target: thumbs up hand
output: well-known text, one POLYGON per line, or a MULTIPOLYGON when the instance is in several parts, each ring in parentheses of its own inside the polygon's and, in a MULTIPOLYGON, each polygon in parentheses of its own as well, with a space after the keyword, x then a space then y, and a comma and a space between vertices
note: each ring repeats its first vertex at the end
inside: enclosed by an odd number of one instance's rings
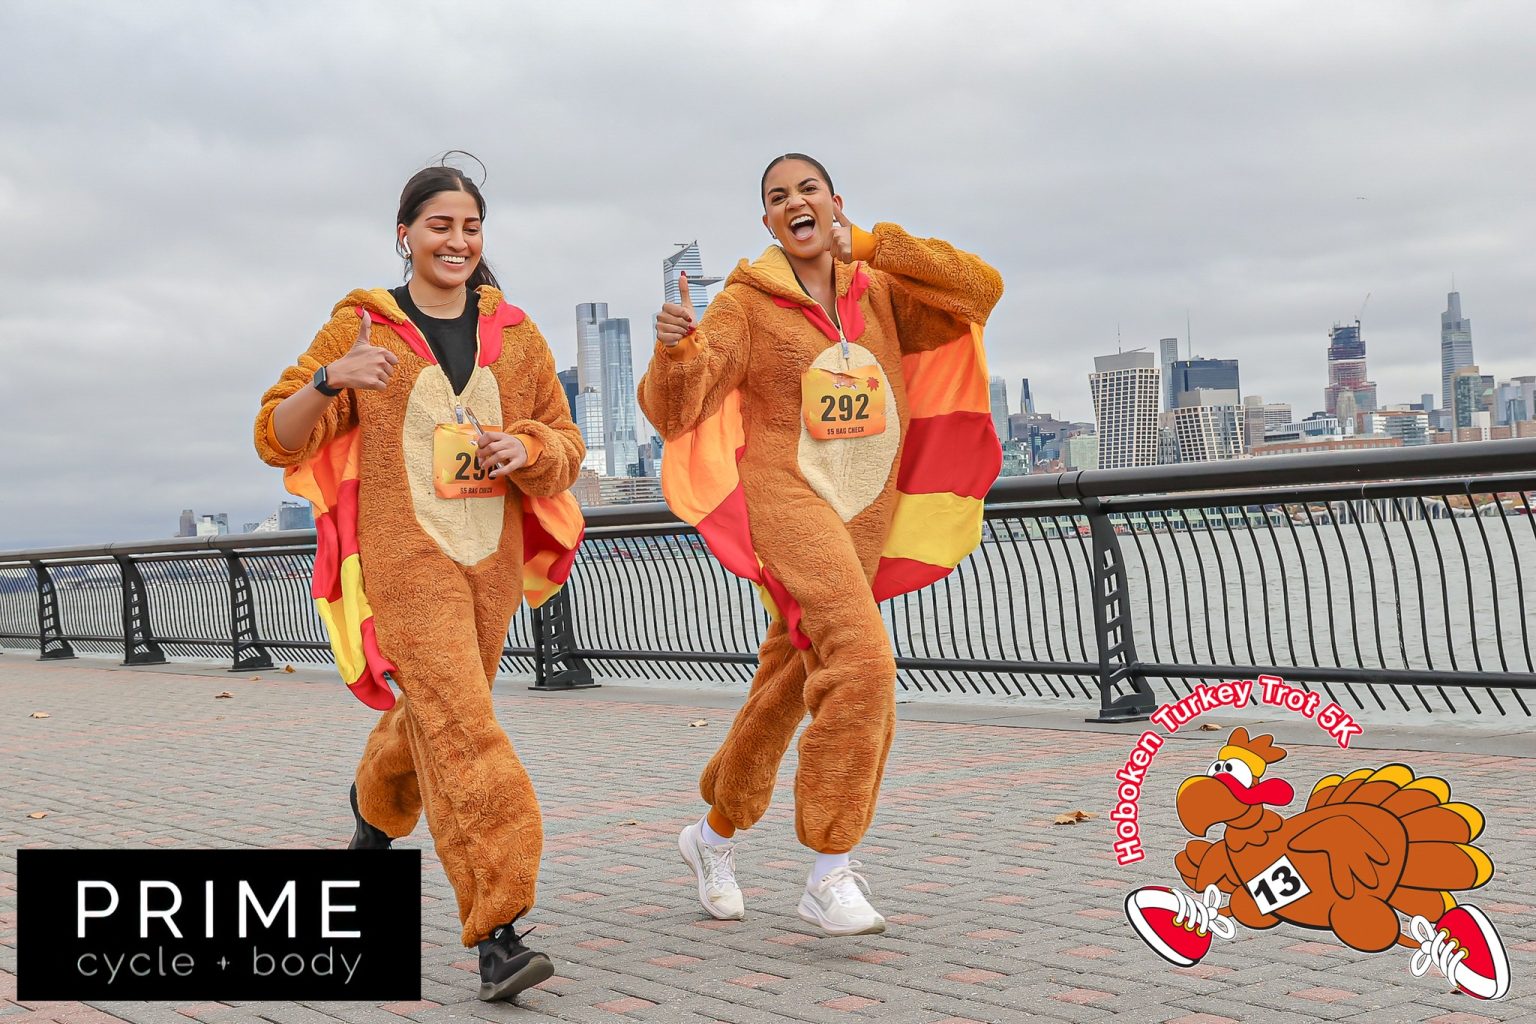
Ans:
POLYGON ((840 206, 835 204, 833 208, 834 227, 828 234, 827 251, 831 252, 836 260, 845 264, 852 263, 853 224, 840 206))
POLYGON ((375 346, 369 340, 371 317, 367 310, 363 310, 357 337, 353 346, 343 357, 328 365, 326 374, 329 385, 335 388, 351 388, 365 390, 385 390, 399 360, 397 356, 386 348, 375 346))
POLYGON ((669 348, 675 347, 680 341, 695 329, 695 318, 686 273, 680 271, 679 280, 680 303, 664 303, 657 317, 656 328, 658 341, 669 348))

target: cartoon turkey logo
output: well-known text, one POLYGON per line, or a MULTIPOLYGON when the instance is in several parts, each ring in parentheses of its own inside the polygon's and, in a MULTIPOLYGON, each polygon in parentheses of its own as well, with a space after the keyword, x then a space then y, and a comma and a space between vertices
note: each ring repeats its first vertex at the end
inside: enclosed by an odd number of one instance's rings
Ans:
POLYGON ((1333 933, 1344 945, 1369 954, 1401 946, 1416 950, 1409 968, 1418 977, 1434 966, 1464 993, 1483 999, 1501 999, 1509 990, 1509 959, 1496 930, 1478 907, 1458 903, 1451 893, 1483 887, 1493 875, 1492 859, 1473 843, 1484 827, 1484 816, 1472 805, 1451 801, 1449 783, 1437 777, 1417 777, 1407 765, 1393 764, 1324 777, 1315 784, 1304 809, 1287 817, 1270 808, 1290 804, 1295 793, 1285 780, 1265 777, 1268 768, 1287 755, 1268 734, 1250 738, 1245 728, 1235 729, 1206 773, 1181 782, 1175 802, 1181 824, 1194 837, 1174 860, 1182 880, 1195 894, 1161 886, 1142 887, 1126 896, 1125 911, 1136 933, 1160 956, 1179 967, 1195 965, 1210 951, 1214 937, 1234 938, 1235 922, 1260 931, 1285 923, 1333 933), (1224 836, 1214 842, 1201 837, 1223 824, 1224 836))

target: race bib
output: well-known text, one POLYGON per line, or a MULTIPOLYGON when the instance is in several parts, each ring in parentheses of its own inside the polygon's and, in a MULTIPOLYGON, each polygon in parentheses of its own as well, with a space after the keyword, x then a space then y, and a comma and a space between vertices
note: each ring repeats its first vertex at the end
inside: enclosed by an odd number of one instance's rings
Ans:
POLYGON ((882 434, 886 428, 886 397, 882 390, 882 373, 877 365, 850 368, 846 373, 813 367, 805 373, 802 383, 802 411, 805 427, 812 438, 819 441, 867 437, 882 434))
MULTIPOLYGON (((433 443, 433 477, 435 494, 440 498, 452 499, 505 496, 509 487, 506 477, 490 478, 488 469, 482 466, 478 458, 477 431, 471 424, 441 423, 436 425, 433 443)), ((486 430, 500 430, 489 425, 486 430)))
POLYGON ((1307 896, 1311 891, 1300 874, 1286 856, 1282 857, 1264 870, 1256 877, 1247 883, 1246 888, 1263 914, 1270 914, 1307 896))

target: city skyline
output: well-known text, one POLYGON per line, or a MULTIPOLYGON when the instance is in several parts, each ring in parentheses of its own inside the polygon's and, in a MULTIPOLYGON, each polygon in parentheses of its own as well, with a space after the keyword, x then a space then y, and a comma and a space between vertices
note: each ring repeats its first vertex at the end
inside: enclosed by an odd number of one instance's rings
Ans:
POLYGON ((930 5, 853 3, 848 12, 879 44, 848 52, 843 70, 865 98, 856 117, 820 120, 783 101, 783 54, 764 30, 770 12, 749 6, 697 4, 682 20, 647 2, 604 8, 600 32, 581 3, 513 11, 465 0, 477 30, 466 39, 455 16, 420 17, 386 6, 370 14, 360 45, 410 37, 419 63, 362 62, 334 75, 310 8, 114 5, 96 22, 57 4, 4 5, 0 31, 17 43, 0 81, 29 100, 0 112, 0 205, 16 238, 47 237, 49 260, 14 245, 0 252, 0 277, 27 300, 0 308, 0 423, 6 476, 42 484, 0 494, 0 547, 161 536, 179 508, 228 508, 233 522, 257 519, 284 497, 280 475, 254 458, 249 430, 261 392, 302 352, 335 303, 353 289, 399 283, 393 218, 404 180, 451 148, 469 149, 485 163, 486 253, 508 295, 542 330, 561 369, 576 364, 575 304, 599 297, 630 321, 635 379, 648 361, 660 258, 695 239, 718 274, 767 245, 757 188, 764 164, 786 150, 812 153, 827 165, 855 225, 888 220, 979 254, 1001 271, 1007 289, 986 329, 990 373, 1030 385, 1037 406, 1070 421, 1091 419, 1090 355, 1179 337, 1193 353, 1240 360, 1245 391, 1313 412, 1326 378, 1319 327, 1353 321, 1367 292, 1370 371, 1384 406, 1440 392, 1440 317, 1451 289, 1474 324, 1476 364, 1499 381, 1535 371, 1536 311, 1526 296, 1536 269, 1536 209, 1523 200, 1536 142, 1520 130, 1536 103, 1528 53, 1536 9, 1499 4, 1126 5, 1111 19, 1089 8, 976 2, 963 20, 930 5), (55 395, 65 367, 71 410, 134 441, 99 459, 60 459, 55 395), (433 62, 470 61, 486 94, 517 97, 492 125, 433 62), (687 87, 732 109, 677 103, 678 75, 646 54, 682 44, 701 48, 687 87), (424 130, 371 133, 365 158, 343 126, 376 106, 424 130), (506 33, 541 39, 516 62, 493 60, 506 33), (67 330, 39 310, 70 309, 67 330), (627 161, 594 160, 598 142, 627 161), (1454 76, 1425 76, 1425 66, 1457 67, 1454 76), (687 160, 663 158, 686 138, 687 160))
MULTIPOLYGON (((1329 330, 1325 350, 1328 379, 1321 408, 1287 423, 1277 410, 1290 417, 1293 406, 1242 393, 1238 360, 1203 356, 1178 357, 1180 339, 1161 338, 1156 356, 1145 347, 1123 348, 1114 356, 1096 357, 1088 388, 1095 397, 1094 425, 1100 425, 1101 368, 1141 373, 1110 373, 1104 387, 1115 423, 1106 462, 1100 462, 1099 438, 1093 439, 1092 468, 1241 457, 1264 439, 1254 429, 1291 428, 1299 435, 1332 436, 1344 430, 1340 421, 1361 414, 1362 434, 1391 437, 1404 444, 1427 443, 1435 428, 1430 414, 1402 419, 1410 402, 1387 402, 1379 414, 1375 382, 1365 380, 1365 348, 1360 320, 1350 325, 1336 324, 1329 330), (1117 435, 1129 418, 1140 424, 1150 392, 1144 394, 1147 366, 1157 370, 1156 400, 1164 418, 1154 415, 1149 444, 1141 425, 1131 427, 1128 449, 1117 435), (1333 394, 1344 394, 1345 411, 1327 408, 1333 394), (1368 403, 1355 402, 1355 393, 1368 394, 1368 403), (1171 372, 1163 363, 1172 355, 1171 372)), ((634 400, 634 370, 628 318, 608 317, 608 302, 586 302, 576 305, 578 365, 559 372, 590 453, 583 467, 608 478, 642 475, 640 451, 650 442, 650 430, 634 400), (580 387, 583 353, 589 360, 586 389, 580 387), (618 378, 623 399, 606 383, 618 378)), ((1488 414, 1488 423, 1501 423, 1500 417, 1536 419, 1536 374, 1492 375, 1462 363, 1448 381, 1452 404, 1445 407, 1453 430, 1473 427, 1470 403, 1488 414), (1463 379, 1458 401, 1455 380, 1464 377, 1478 381, 1475 392, 1463 379)), ((1448 359, 1470 353, 1470 345, 1453 347, 1447 339, 1461 340, 1471 321, 1461 316, 1459 291, 1447 293, 1447 311, 1442 314, 1442 354, 1448 359)), ((1006 443, 1013 433, 1007 379, 994 374, 990 380, 990 402, 997 436, 1006 443)), ((684 259, 683 268, 701 266, 699 247, 694 242, 663 261, 663 301, 673 301, 678 294, 675 281, 666 289, 667 275, 684 259)), ((1020 402, 1033 415, 1034 398, 1028 377, 1021 378, 1020 402)), ((1077 435, 1056 439, 1050 450, 1064 454, 1077 435)), ((700 268, 701 285, 714 285, 721 278, 704 278, 700 268)), ((188 510, 183 511, 181 536, 186 536, 188 510)), ((1434 396, 1420 392, 1421 404, 1434 396)))

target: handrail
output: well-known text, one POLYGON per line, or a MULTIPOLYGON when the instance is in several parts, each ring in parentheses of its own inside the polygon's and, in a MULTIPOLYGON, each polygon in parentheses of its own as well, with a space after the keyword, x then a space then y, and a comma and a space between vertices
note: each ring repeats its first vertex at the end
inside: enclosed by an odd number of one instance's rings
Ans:
MULTIPOLYGON (((1311 485, 1372 483, 1441 476, 1454 481, 1490 474, 1536 473, 1536 437, 1440 445, 1297 454, 1250 459, 1131 468, 1082 470, 1000 478, 988 492, 987 504, 1070 501, 1089 497, 1103 499, 1225 490, 1253 490, 1311 485)), ((264 549, 313 545, 314 530, 147 540, 0 552, 0 565, 141 554, 264 549)), ((583 510, 589 529, 674 525, 680 522, 664 502, 592 507, 583 510)))
MULTIPOLYGON (((1144 718, 1156 705, 1153 685, 1183 696, 1202 679, 1278 674, 1359 707, 1533 714, 1536 657, 1536 438, 1402 449, 1369 449, 1189 465, 1082 471, 1000 479, 987 495, 981 545, 952 574, 930 587, 882 604, 903 688, 1098 699, 1103 720, 1144 718)), ((71 545, 0 553, 0 644, 34 650, 45 660, 120 651, 128 664, 154 664, 176 656, 228 658, 236 672, 271 667, 273 655, 320 664, 330 656, 310 595, 314 531, 71 545)), ((542 608, 516 615, 502 655, 504 669, 533 672, 538 690, 592 685, 592 668, 624 677, 741 681, 750 672, 766 621, 754 590, 713 561, 699 536, 662 502, 586 509, 587 533, 568 585, 542 608), (650 614, 661 603, 679 614, 650 614)))

